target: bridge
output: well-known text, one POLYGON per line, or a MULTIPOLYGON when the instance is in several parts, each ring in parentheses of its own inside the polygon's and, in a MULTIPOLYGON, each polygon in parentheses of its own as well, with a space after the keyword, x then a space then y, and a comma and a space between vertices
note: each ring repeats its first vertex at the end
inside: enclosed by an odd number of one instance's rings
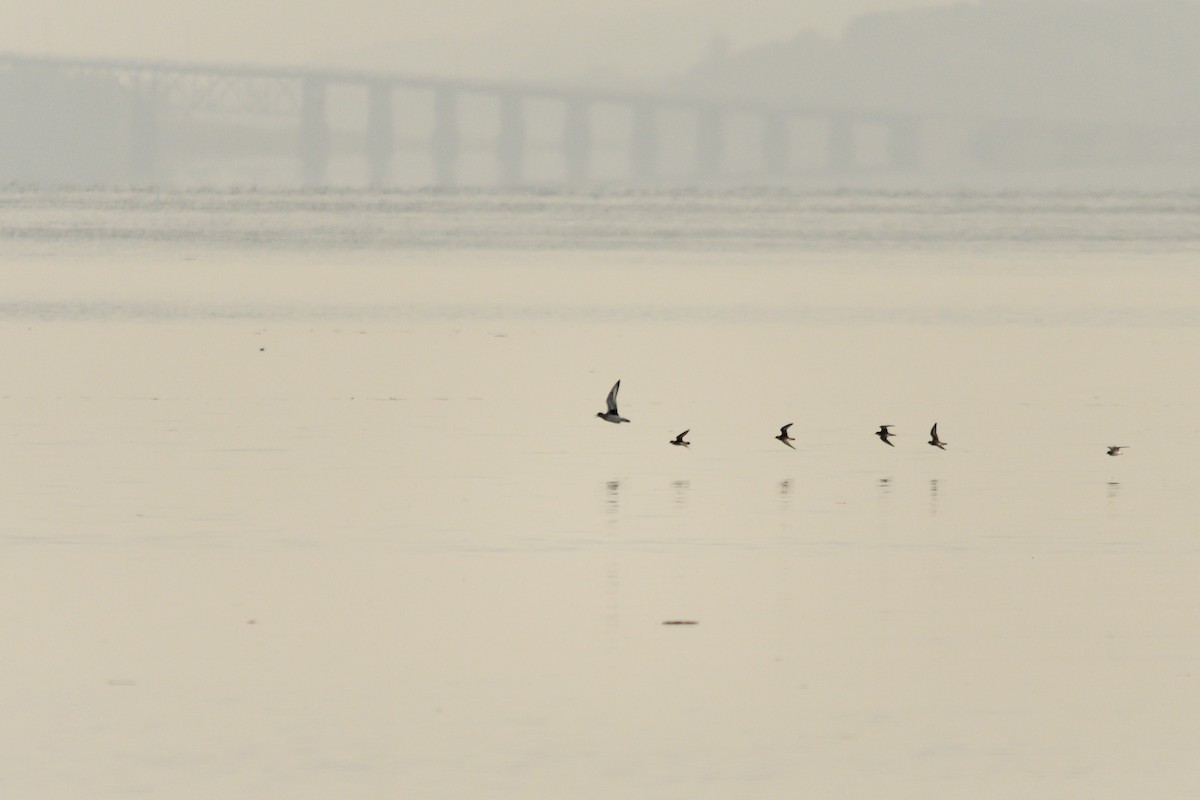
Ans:
POLYGON ((796 107, 655 92, 633 92, 332 69, 282 68, 0 54, 0 180, 36 181, 39 164, 52 175, 74 164, 94 181, 150 185, 173 182, 184 163, 218 164, 250 159, 285 165, 292 183, 308 187, 358 184, 378 188, 408 184, 448 187, 473 183, 498 186, 680 183, 693 184, 801 181, 807 176, 916 169, 920 157, 919 129, 914 115, 867 109, 796 107))

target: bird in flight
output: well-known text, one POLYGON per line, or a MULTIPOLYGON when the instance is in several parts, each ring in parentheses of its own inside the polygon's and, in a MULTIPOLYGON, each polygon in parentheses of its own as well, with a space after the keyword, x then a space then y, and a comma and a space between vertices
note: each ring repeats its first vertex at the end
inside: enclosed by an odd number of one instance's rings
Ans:
POLYGON ((1107 455, 1112 456, 1117 456, 1121 454, 1121 450, 1122 450, 1129 446, 1108 446, 1107 455))
POLYGON ((631 421, 619 415, 617 407, 617 396, 620 386, 620 379, 613 386, 608 395, 606 400, 607 412, 597 412, 596 416, 606 421, 614 423, 629 422, 631 421))
POLYGON ((937 447, 940 449, 944 450, 947 443, 938 438, 937 429, 937 423, 935 423, 930 431, 931 439, 928 443, 929 445, 937 447))
POLYGON ((789 443, 795 439, 788 435, 788 429, 795 423, 789 423, 781 427, 779 436, 774 437, 786 445, 790 448, 795 449, 793 445, 789 443))
POLYGON ((690 428, 677 435, 674 440, 668 442, 673 445, 682 446, 686 447, 690 445, 690 442, 684 441, 684 437, 690 432, 690 428))
POLYGON ((889 441, 889 437, 896 435, 887 430, 893 425, 881 425, 879 430, 874 434, 877 436, 886 444, 890 446, 895 446, 889 441))

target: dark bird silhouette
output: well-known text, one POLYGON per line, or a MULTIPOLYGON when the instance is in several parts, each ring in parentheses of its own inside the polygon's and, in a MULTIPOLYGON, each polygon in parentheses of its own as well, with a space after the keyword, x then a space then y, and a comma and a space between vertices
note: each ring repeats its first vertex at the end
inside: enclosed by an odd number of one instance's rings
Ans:
POLYGON ((937 429, 937 423, 934 423, 930 433, 932 439, 927 443, 938 448, 944 450, 947 443, 938 438, 937 429))
POLYGON ((795 449, 793 445, 789 442, 794 441, 794 438, 788 435, 788 429, 795 423, 789 423, 781 427, 779 436, 774 437, 786 445, 790 448, 795 449))
POLYGON ((684 437, 690 432, 690 428, 677 435, 675 439, 668 442, 673 445, 686 447, 690 446, 690 442, 684 441, 684 437))
POLYGON ((893 425, 881 425, 880 430, 875 433, 884 443, 890 446, 895 446, 889 441, 889 437, 896 435, 887 430, 893 425))
POLYGON ((1112 456, 1118 456, 1121 454, 1121 450, 1122 450, 1129 446, 1108 446, 1107 455, 1112 456))
POLYGON ((607 412, 597 412, 596 416, 606 421, 614 423, 629 422, 631 421, 623 417, 618 413, 617 402, 617 396, 620 386, 620 380, 618 380, 611 389, 606 400, 607 412))

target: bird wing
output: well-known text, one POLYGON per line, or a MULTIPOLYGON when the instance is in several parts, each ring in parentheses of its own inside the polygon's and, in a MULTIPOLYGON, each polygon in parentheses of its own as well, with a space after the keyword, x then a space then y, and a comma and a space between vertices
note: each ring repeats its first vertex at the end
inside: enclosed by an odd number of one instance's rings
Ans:
POLYGON ((677 436, 677 440, 682 441, 685 436, 690 432, 690 428, 681 433, 677 436))
POLYGON ((788 433, 788 429, 795 423, 789 423, 785 425, 780 429, 781 436, 787 437, 788 433))
POLYGON ((937 440, 937 423, 935 423, 931 429, 931 435, 930 433, 932 439, 937 440))
POLYGON ((620 380, 618 380, 611 389, 607 397, 607 408, 610 413, 617 413, 617 396, 620 385, 620 380))

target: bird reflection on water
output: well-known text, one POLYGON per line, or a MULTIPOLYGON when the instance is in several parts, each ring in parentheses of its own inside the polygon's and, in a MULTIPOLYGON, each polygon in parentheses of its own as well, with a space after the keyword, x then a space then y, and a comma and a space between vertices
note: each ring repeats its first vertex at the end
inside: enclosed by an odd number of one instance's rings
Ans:
POLYGON ((619 514, 619 500, 620 480, 608 480, 605 485, 606 489, 605 503, 606 511, 610 518, 610 522, 615 521, 615 517, 619 514))
POLYGON ((1116 518, 1120 512, 1120 502, 1121 484, 1117 481, 1108 481, 1106 484, 1107 516, 1110 518, 1116 518))
POLYGON ((790 478, 779 481, 777 488, 780 501, 780 508, 785 509, 789 507, 793 487, 793 482, 790 478))
POLYGON ((673 501, 676 506, 680 508, 686 507, 690 488, 690 480, 674 480, 671 485, 673 490, 673 501))

